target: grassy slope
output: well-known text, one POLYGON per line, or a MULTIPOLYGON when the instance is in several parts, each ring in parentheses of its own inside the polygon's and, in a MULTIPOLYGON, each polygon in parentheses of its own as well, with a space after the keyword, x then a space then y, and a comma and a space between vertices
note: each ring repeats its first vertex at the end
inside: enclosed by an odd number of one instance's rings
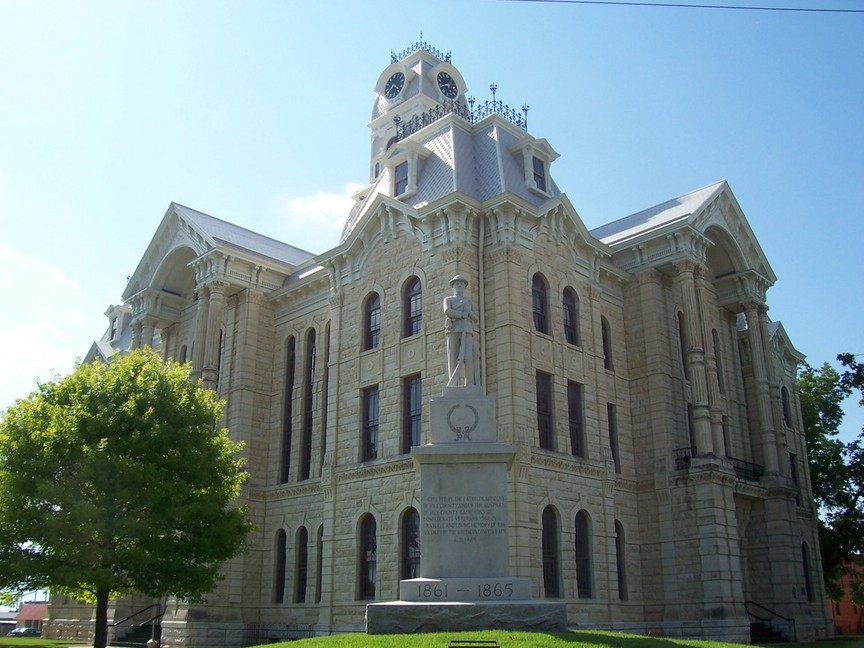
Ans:
MULTIPOLYGON (((349 634, 294 641, 276 644, 267 644, 269 648, 446 648, 450 640, 463 640, 476 639, 498 641, 501 648, 741 648, 741 644, 694 640, 695 639, 647 637, 598 631, 572 631, 564 633, 537 633, 500 630, 500 631, 434 633, 409 635, 379 635, 349 634)), ((802 648, 864 648, 864 638, 839 638, 812 644, 794 644, 802 648)), ((783 648, 791 644, 781 644, 783 648)))

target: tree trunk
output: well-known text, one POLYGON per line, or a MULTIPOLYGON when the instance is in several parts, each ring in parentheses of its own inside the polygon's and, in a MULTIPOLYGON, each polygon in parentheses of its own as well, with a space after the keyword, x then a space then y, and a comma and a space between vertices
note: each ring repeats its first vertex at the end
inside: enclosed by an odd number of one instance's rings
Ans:
POLYGON ((101 588, 96 591, 96 604, 93 648, 107 648, 107 616, 110 590, 101 588))

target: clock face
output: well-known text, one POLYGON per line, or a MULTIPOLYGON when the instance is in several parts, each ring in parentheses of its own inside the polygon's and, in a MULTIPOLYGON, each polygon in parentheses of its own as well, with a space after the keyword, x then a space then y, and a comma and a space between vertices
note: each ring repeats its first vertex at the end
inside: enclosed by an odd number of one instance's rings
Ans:
POLYGON ((384 93, 386 98, 392 99, 399 95, 404 85, 405 77, 402 72, 395 72, 388 80, 385 86, 384 93))
POLYGON ((439 72, 437 76, 437 81, 439 88, 444 96, 450 99, 454 99, 458 94, 458 89, 456 84, 452 77, 446 72, 439 72))

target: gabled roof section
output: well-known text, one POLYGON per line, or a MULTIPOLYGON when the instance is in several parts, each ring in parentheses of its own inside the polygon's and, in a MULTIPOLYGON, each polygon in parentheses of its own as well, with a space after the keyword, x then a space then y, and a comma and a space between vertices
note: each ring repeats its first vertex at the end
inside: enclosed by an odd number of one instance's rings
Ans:
POLYGON ((309 252, 247 229, 177 203, 170 204, 177 215, 185 220, 203 234, 210 237, 214 245, 221 244, 268 258, 292 266, 305 262, 314 255, 309 252))
POLYGON ((700 211, 703 206, 709 203, 729 185, 724 179, 702 188, 591 230, 591 234, 607 245, 614 246, 645 235, 649 235, 684 220, 700 211))

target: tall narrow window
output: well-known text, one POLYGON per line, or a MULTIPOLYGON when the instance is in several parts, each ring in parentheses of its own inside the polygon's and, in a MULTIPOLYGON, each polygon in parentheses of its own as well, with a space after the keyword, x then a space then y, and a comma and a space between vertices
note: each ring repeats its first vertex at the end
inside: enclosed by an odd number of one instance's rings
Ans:
POLYGON ((378 347, 380 342, 381 316, 381 312, 380 299, 377 293, 371 293, 366 300, 364 310, 364 325, 363 350, 370 350, 378 347))
POLYGON ((537 273, 532 280, 532 305, 533 323, 535 330, 541 333, 549 334, 548 321, 548 308, 547 289, 545 280, 541 274, 537 273))
POLYGON ((300 527, 297 533, 297 537, 295 575, 295 590, 294 603, 302 603, 306 601, 306 594, 308 575, 308 533, 305 527, 300 527))
POLYGON ((716 370, 719 390, 721 394, 725 394, 725 387, 723 365, 718 333, 716 329, 712 329, 713 352, 715 359, 716 370))
POLYGON ((373 386, 363 390, 362 395, 363 414, 362 425, 362 449, 361 460, 366 461, 377 458, 378 454, 379 410, 379 393, 378 386, 373 386))
POLYGON ((359 562, 359 599, 364 600, 374 600, 376 592, 377 560, 377 537, 376 519, 370 514, 366 514, 360 523, 359 562))
POLYGON ((554 438, 552 405, 552 384, 551 375, 538 371, 536 374, 536 399, 537 421, 539 436, 539 446, 545 449, 554 450, 554 438))
POLYGON ((566 287, 563 292, 562 304, 563 310, 563 325, 566 343, 578 346, 580 344, 579 333, 579 303, 578 296, 572 288, 566 287))
POLYGON ((546 170, 544 161, 534 155, 533 160, 533 177, 535 185, 541 191, 546 192, 547 183, 546 174, 546 170))
POLYGON ((560 598, 559 572, 558 527, 557 518, 554 509, 548 505, 544 510, 542 516, 542 557, 544 592, 545 598, 560 598))
POLYGON ((580 510, 575 517, 575 561, 578 598, 592 598, 592 588, 591 583, 592 579, 590 535, 590 521, 587 514, 584 510, 580 510))
POLYGON ((321 405, 321 435, 319 467, 319 477, 323 468, 327 442, 328 409, 329 393, 329 376, 330 344, 331 340, 330 333, 331 329, 329 321, 325 329, 324 342, 325 340, 321 405))
POLYGON ((404 319, 403 336, 408 337, 416 335, 421 332, 422 322, 422 290, 419 278, 413 277, 405 286, 403 301, 403 315, 404 319))
POLYGON ((410 452, 412 446, 419 446, 421 442, 422 383, 421 376, 417 374, 403 379, 403 420, 402 453, 406 454, 410 452))
POLYGON ((316 354, 316 336, 314 328, 309 330, 306 340, 306 372, 304 394, 303 433, 303 444, 300 480, 309 479, 311 472, 314 416, 314 385, 316 354))
POLYGON ((617 572, 618 596, 620 601, 626 601, 628 598, 626 578, 625 549, 624 531, 621 523, 615 519, 615 544, 617 572))
POLYGON ((116 316, 111 319, 111 325, 110 340, 115 340, 117 336, 118 326, 118 319, 116 316))
POLYGON ((621 472, 617 423, 616 406, 612 404, 607 403, 607 417, 609 433, 609 443, 616 474, 621 472))
POLYGON ((290 472, 293 416, 293 394, 296 359, 295 352, 295 340, 293 336, 288 338, 286 352, 283 414, 282 445, 280 461, 280 472, 279 483, 288 483, 290 472))
POLYGON ((409 178, 408 169, 408 161, 399 164, 395 167, 394 174, 394 197, 402 194, 406 192, 408 185, 409 178))
POLYGON ((683 313, 679 311, 677 314, 677 323, 679 344, 680 360, 682 367, 682 374, 686 381, 689 379, 689 368, 687 360, 687 352, 688 348, 686 336, 686 331, 684 317, 683 313))
POLYGON ((604 359, 604 368, 608 370, 613 370, 614 368, 612 354, 612 346, 611 331, 609 323, 605 316, 601 316, 601 326, 602 348, 604 359))
POLYGON ((216 374, 216 394, 220 393, 220 389, 222 385, 222 369, 225 347, 225 339, 224 330, 220 329, 219 333, 217 357, 216 374))
POLYGON ((178 362, 181 364, 185 364, 187 361, 187 347, 186 345, 182 345, 178 357, 178 362))
POLYGON ((420 516, 416 509, 412 507, 407 510, 403 517, 402 524, 402 570, 401 568, 402 579, 411 579, 418 578, 420 574, 419 570, 420 564, 420 516))
POLYGON ((586 457, 584 426, 583 401, 583 394, 582 385, 572 381, 568 381, 567 389, 568 409, 569 429, 571 448, 571 454, 580 457, 586 457))
POLYGON ((279 530, 276 536, 274 575, 274 603, 284 603, 286 582, 287 556, 287 533, 283 530, 279 530))
POLYGON ((790 474, 796 493, 796 504, 801 505, 801 499, 797 457, 794 453, 789 453, 790 474))
POLYGON ((801 547, 802 557, 803 576, 804 576, 806 598, 811 603, 814 599, 814 594, 812 586, 812 578, 811 574, 809 550, 807 543, 802 543, 801 547))
POLYGON ((323 525, 318 527, 316 547, 317 548, 316 569, 316 579, 315 602, 320 603, 322 599, 323 558, 323 525))
POLYGON ((791 427, 791 411, 789 393, 788 389, 784 386, 781 389, 781 400, 783 419, 786 427, 791 427))

